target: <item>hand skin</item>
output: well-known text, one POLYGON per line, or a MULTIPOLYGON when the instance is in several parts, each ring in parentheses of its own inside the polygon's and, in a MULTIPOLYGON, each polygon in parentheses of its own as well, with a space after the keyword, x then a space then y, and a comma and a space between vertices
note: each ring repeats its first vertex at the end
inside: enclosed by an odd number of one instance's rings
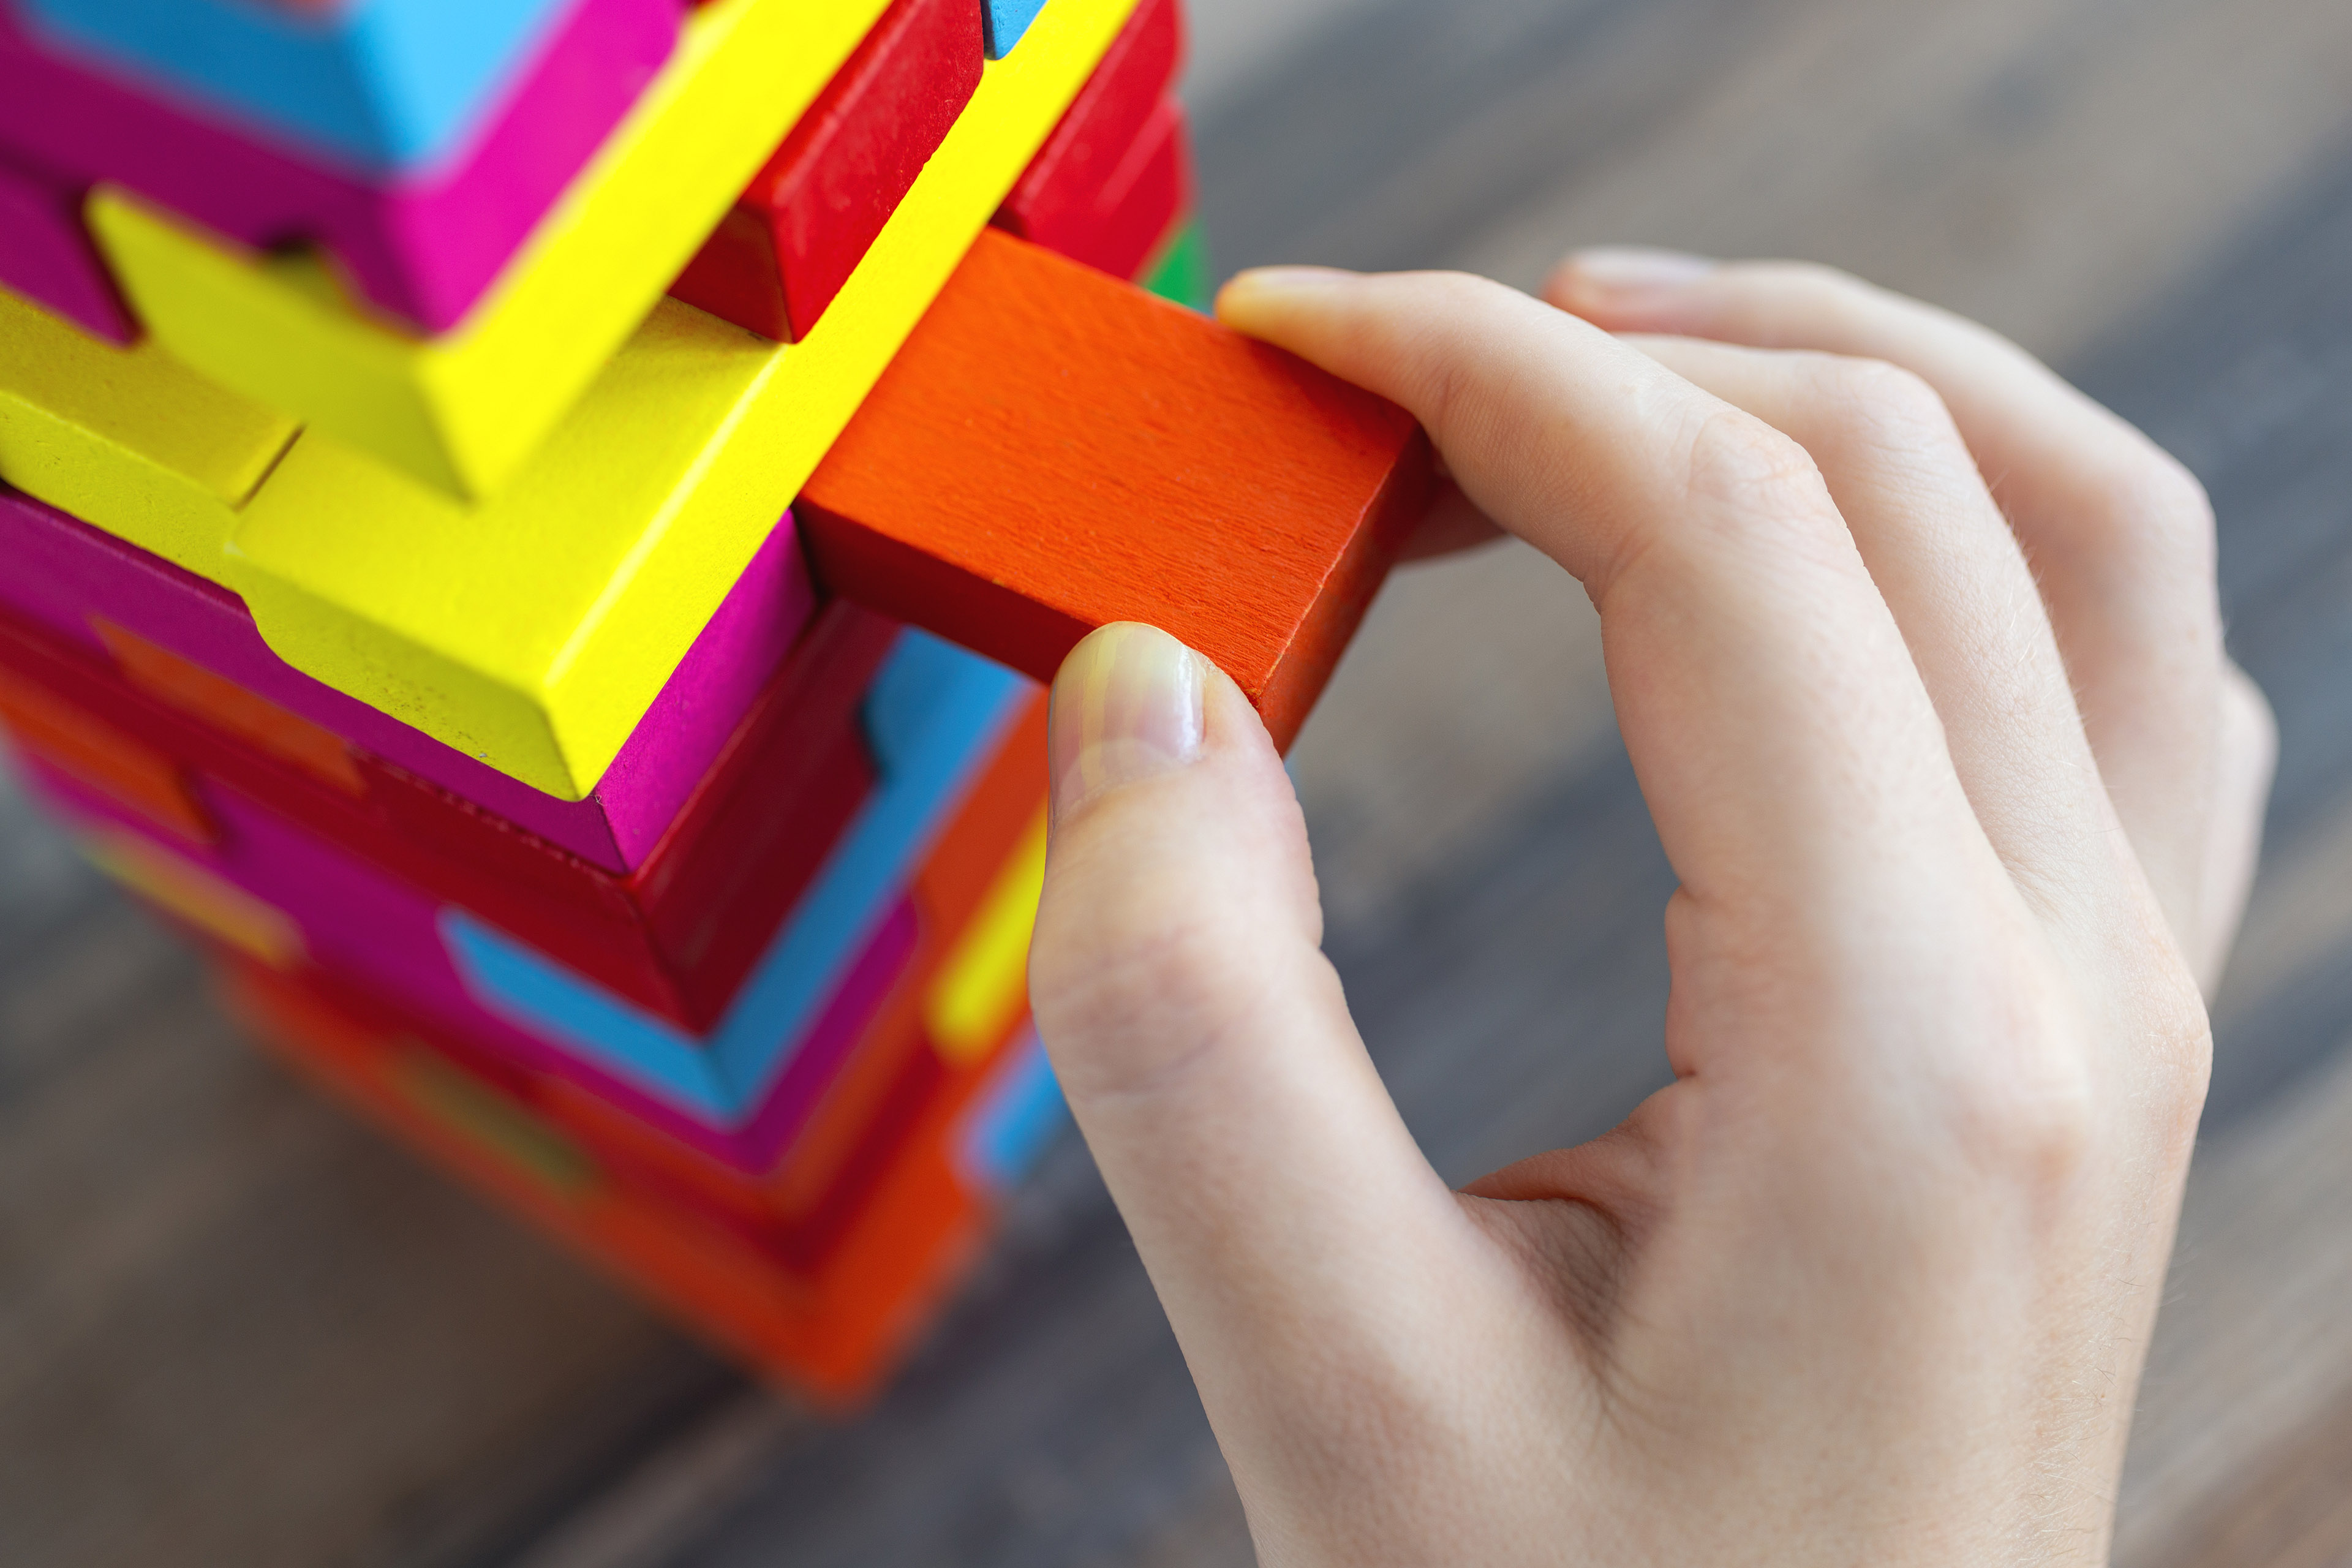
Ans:
POLYGON ((1470 277, 1244 274, 1219 301, 1223 320, 1401 402, 1423 420, 1458 488, 1430 527, 1442 544, 1499 524, 1573 573, 1600 610, 1616 714, 1680 887, 1664 911, 1673 981, 1664 1042, 1677 1079, 1611 1134, 1449 1191, 1413 1143, 1364 1052, 1328 961, 1306 834, 1290 784, 1256 718, 1227 678, 1157 630, 1110 626, 1079 646, 1055 685, 1052 850, 1030 968, 1036 1018, 1063 1084, 1174 1326, 1267 1564, 1982 1564, 2105 1562, 2126 1432, 2162 1283, 2210 1056, 2201 986, 2219 972, 2249 883, 2273 746, 2266 709, 2221 651, 2210 510, 2193 479, 2145 439, 1988 331, 1821 268, 1606 250, 1570 258, 1538 300, 1470 277))

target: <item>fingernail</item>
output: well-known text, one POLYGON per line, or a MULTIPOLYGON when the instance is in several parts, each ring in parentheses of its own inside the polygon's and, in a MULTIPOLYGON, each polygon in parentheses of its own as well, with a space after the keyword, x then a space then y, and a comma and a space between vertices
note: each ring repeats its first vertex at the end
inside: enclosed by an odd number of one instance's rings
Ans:
POLYGON ((1307 266, 1277 266, 1259 268, 1241 272, 1228 281, 1219 292, 1216 302, 1217 313, 1222 320, 1256 306, 1273 304, 1305 294, 1328 292, 1357 281, 1361 275, 1341 269, 1307 266))
POLYGON ((1117 623, 1093 631, 1066 659, 1054 683, 1049 730, 1049 765, 1054 777, 1054 812, 1057 817, 1108 790, 1182 768, 1201 756, 1204 733, 1204 665, 1199 655, 1167 633, 1140 623, 1117 623))
POLYGON ((1256 268, 1239 272, 1227 283, 1226 288, 1276 292, 1339 287, 1358 279, 1362 275, 1343 269, 1317 266, 1285 265, 1256 268))
POLYGON ((1711 258, 1676 250, 1641 247, 1598 247, 1574 252, 1562 263, 1561 273, 1574 281, 1609 290, 1635 290, 1681 288, 1717 269, 1717 263, 1711 258))

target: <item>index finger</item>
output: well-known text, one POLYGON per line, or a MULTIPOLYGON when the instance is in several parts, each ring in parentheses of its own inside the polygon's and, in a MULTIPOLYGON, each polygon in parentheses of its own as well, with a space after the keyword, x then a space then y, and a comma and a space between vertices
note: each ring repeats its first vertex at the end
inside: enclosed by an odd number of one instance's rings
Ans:
POLYGON ((1897 629, 1815 467, 1797 443, 1575 318, 1493 282, 1451 274, 1361 276, 1308 268, 1244 273, 1219 298, 1221 319, 1402 404, 1423 420, 1465 495, 1499 524, 1533 543, 1580 579, 1599 609, 1620 725, 1670 858, 1697 905, 1731 901, 1790 934, 1830 921, 1885 921, 1908 907, 1921 872, 1974 879, 2000 874, 1959 788, 1934 710, 1897 629))

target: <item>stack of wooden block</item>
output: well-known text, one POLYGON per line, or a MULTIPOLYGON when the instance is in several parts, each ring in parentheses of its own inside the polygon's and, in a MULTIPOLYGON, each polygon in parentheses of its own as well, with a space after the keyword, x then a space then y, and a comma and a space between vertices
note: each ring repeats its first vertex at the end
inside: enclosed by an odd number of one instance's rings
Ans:
POLYGON ((777 1376, 836 1401, 873 1387, 976 1250, 995 1201, 1054 1124, 1060 1102, 1027 1022, 1023 967, 1045 857, 1045 679, 1087 629, 1121 618, 1156 621, 1219 659, 1287 744, 1387 567, 1427 488, 1426 444, 1402 413, 1154 295, 1198 304, 1206 272, 1191 213, 1175 0, 0 0, 0 709, 25 774, 104 868, 211 946, 232 999, 288 1057, 379 1121, 777 1376))

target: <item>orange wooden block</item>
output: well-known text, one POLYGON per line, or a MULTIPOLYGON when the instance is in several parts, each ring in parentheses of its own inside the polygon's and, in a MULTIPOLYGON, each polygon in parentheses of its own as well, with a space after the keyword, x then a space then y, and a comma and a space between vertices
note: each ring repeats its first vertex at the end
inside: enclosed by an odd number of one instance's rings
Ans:
POLYGON ((1124 282, 994 230, 985 232, 810 481, 795 511, 820 578, 835 591, 1046 680, 1089 629, 1123 619, 1156 624, 1216 661, 1256 706, 1280 747, 1295 736, 1427 500, 1430 465, 1426 437, 1397 406, 1124 282))

